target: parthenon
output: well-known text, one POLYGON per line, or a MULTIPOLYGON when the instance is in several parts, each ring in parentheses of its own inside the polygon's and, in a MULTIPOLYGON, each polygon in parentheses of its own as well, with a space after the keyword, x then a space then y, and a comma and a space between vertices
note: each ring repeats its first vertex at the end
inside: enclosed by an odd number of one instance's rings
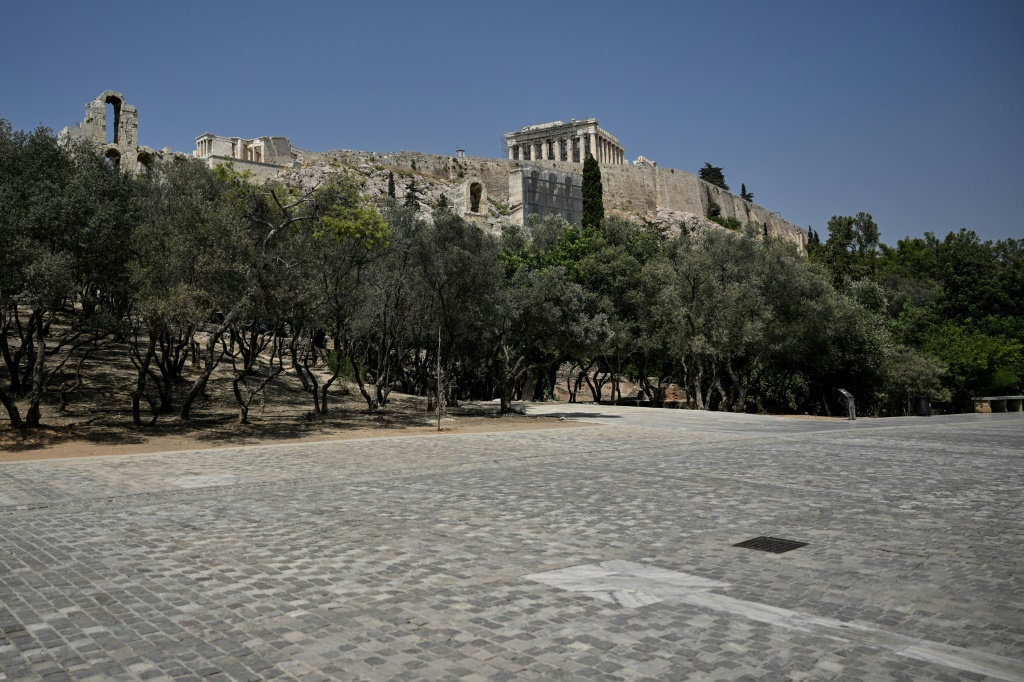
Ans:
POLYGON ((559 121, 525 127, 520 130, 505 134, 508 151, 508 159, 528 161, 544 160, 582 163, 587 155, 592 155, 602 165, 628 165, 624 150, 618 139, 599 127, 596 117, 580 121, 572 119, 567 123, 559 121))

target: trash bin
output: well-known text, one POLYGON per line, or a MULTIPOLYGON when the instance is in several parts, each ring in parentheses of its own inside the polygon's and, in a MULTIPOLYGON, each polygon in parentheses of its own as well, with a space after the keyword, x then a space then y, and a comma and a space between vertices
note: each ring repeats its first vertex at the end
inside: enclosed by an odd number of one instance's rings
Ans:
POLYGON ((932 411, 931 407, 930 396, 918 396, 916 399, 916 415, 921 416, 928 417, 932 416, 932 411))

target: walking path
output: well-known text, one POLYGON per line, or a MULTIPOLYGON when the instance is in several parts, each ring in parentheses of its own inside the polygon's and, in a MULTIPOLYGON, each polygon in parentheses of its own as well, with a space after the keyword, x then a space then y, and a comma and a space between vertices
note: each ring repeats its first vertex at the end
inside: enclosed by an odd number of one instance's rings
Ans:
POLYGON ((1017 413, 846 422, 586 405, 544 404, 529 410, 600 425, 556 430, 373 439, 0 464, 0 680, 114 679, 492 680, 513 679, 986 679, 1024 680, 1024 415, 1017 413), (732 546, 760 535, 808 544, 781 555, 732 546))

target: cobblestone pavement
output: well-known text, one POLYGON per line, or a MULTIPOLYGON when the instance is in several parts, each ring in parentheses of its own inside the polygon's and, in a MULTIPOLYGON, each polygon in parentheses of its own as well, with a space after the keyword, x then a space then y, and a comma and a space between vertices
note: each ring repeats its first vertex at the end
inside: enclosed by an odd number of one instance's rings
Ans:
POLYGON ((549 431, 375 439, 0 465, 0 680, 123 679, 481 680, 788 679, 898 680, 1024 679, 1024 414, 1004 414, 829 422, 743 415, 556 404, 530 407, 533 413, 559 414, 591 424, 549 431), (789 553, 775 554, 731 546, 762 534, 809 543, 789 553))

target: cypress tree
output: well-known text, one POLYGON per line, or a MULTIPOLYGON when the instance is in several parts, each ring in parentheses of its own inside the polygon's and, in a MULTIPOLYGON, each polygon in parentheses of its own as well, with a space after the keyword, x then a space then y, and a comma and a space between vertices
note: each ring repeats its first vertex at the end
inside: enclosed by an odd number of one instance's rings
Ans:
POLYGON ((404 207, 416 209, 418 208, 418 203, 416 194, 417 190, 415 183, 415 179, 412 178, 406 188, 406 192, 403 203, 404 207))
POLYGON ((604 217, 603 196, 603 191, 600 168, 598 162, 592 155, 588 155, 584 162, 582 184, 582 229, 590 228, 599 229, 604 217))
POLYGON ((394 199, 396 196, 396 191, 393 173, 389 170, 388 177, 388 185, 387 192, 389 198, 394 199))
POLYGON ((722 167, 713 167, 710 163, 706 162, 704 167, 699 170, 698 175, 701 179, 724 190, 729 191, 729 186, 726 184, 722 167))

